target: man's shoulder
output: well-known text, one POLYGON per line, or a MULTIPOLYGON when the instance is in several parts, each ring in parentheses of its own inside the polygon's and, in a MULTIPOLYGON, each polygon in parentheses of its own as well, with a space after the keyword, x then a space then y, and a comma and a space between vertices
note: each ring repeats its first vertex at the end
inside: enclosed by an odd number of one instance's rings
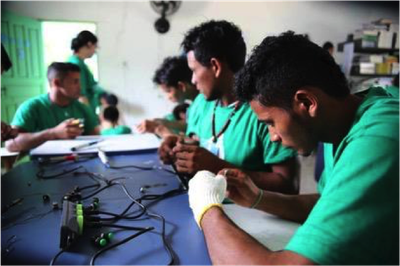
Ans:
POLYGON ((189 115, 196 115, 201 116, 201 115, 215 104, 215 101, 207 101, 203 94, 199 94, 192 103, 189 108, 189 115))
POLYGON ((30 110, 38 108, 45 108, 49 106, 50 102, 48 98, 48 94, 44 94, 28 99, 21 104, 19 108, 20 109, 26 110, 30 110))
POLYGON ((207 101, 207 100, 204 95, 200 93, 201 94, 198 94, 191 105, 192 106, 200 106, 207 105, 207 104, 215 102, 216 101, 207 101))
POLYGON ((373 96, 364 100, 359 109, 358 114, 359 118, 354 125, 350 133, 357 134, 362 134, 365 136, 376 136, 388 138, 392 138, 399 139, 398 133, 399 127, 399 99, 392 97, 379 97, 373 96))

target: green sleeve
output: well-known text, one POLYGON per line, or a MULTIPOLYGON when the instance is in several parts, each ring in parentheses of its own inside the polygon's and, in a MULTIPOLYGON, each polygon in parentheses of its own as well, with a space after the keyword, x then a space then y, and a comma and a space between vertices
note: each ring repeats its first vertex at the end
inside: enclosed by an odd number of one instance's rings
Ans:
POLYGON ((205 100, 203 95, 199 94, 195 99, 188 109, 187 112, 187 127, 186 134, 189 135, 190 133, 194 133, 199 132, 197 128, 199 126, 199 122, 201 118, 200 116, 202 113, 200 107, 205 100))
POLYGON ((268 126, 263 123, 257 121, 258 125, 258 135, 263 146, 264 151, 263 152, 264 164, 273 164, 282 162, 294 157, 298 154, 293 150, 289 148, 284 147, 278 142, 272 142, 270 139, 270 135, 268 131, 268 126))
POLYGON ((92 74, 87 66, 84 62, 84 61, 75 56, 72 56, 67 60, 71 63, 78 65, 80 69, 80 77, 81 91, 81 95, 85 96, 89 98, 92 96, 95 88, 96 83, 94 79, 92 74))
POLYGON ((124 134, 128 134, 132 133, 132 132, 131 128, 127 126, 123 126, 123 132, 124 134))
POLYGON ((301 255, 319 264, 356 264, 360 265, 373 264, 398 264, 399 260, 398 254, 399 246, 399 142, 392 139, 377 137, 366 137, 352 140, 340 157, 326 183, 319 200, 310 214, 307 220, 298 230, 285 248, 301 255))
POLYGON ((169 114, 165 116, 164 117, 165 120, 172 121, 177 121, 172 113, 169 114))
POLYGON ((27 132, 35 132, 36 128, 36 120, 34 107, 34 103, 30 100, 28 100, 20 105, 15 114, 11 124, 12 125, 22 129, 27 132))

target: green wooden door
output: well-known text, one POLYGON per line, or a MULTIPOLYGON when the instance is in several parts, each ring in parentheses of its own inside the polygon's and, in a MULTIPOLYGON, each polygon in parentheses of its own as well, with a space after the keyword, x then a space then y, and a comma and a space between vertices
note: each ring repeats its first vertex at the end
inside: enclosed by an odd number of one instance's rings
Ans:
POLYGON ((30 18, 15 15, 2 9, 1 12, 1 40, 11 59, 13 66, 8 72, 3 73, 1 80, 1 120, 9 123, 11 122, 16 110, 21 103, 28 99, 43 93, 46 91, 46 78, 44 66, 43 45, 41 29, 41 23, 37 20, 30 18))

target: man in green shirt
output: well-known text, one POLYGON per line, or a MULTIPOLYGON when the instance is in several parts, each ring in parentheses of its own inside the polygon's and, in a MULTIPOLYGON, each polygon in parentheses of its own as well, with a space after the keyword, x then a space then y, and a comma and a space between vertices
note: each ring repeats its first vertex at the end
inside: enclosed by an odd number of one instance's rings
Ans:
POLYGON ((82 134, 91 135, 95 135, 99 134, 98 122, 97 119, 88 107, 77 100, 80 95, 80 85, 79 81, 80 75, 80 70, 78 66, 70 63, 53 63, 49 66, 47 76, 51 87, 49 93, 28 100, 19 107, 11 123, 13 127, 18 129, 19 133, 18 137, 5 143, 9 151, 26 151, 38 146, 48 140, 61 139, 72 139, 82 134))
POLYGON ((234 74, 244 65, 246 50, 246 46, 240 29, 232 23, 225 21, 208 21, 188 31, 182 43, 182 47, 187 54, 188 64, 193 73, 192 80, 201 94, 196 98, 189 110, 187 120, 188 125, 186 135, 199 140, 201 146, 183 144, 177 135, 168 136, 163 142, 159 150, 160 156, 164 163, 174 163, 179 172, 191 175, 200 170, 208 170, 215 173, 226 167, 237 167, 246 171, 259 186, 269 190, 291 193, 298 193, 298 167, 296 154, 293 150, 283 147, 278 143, 271 142, 267 126, 260 123, 248 104, 239 102, 233 92, 234 74))
POLYGON ((309 155, 321 141, 325 143, 325 169, 318 186, 318 194, 288 196, 259 189, 247 175, 236 169, 225 169, 216 177, 204 172, 199 173, 189 182, 189 202, 199 225, 203 230, 213 264, 302 264, 306 265, 317 264, 360 264, 399 264, 399 100, 392 97, 382 88, 372 88, 364 99, 350 94, 346 79, 338 66, 327 52, 301 35, 288 32, 276 37, 268 37, 256 48, 237 78, 235 90, 239 98, 250 103, 259 120, 267 124, 272 135, 271 140, 296 149, 299 154, 309 155), (226 192, 233 201, 245 207, 252 207, 302 224, 283 251, 273 252, 237 227, 224 213, 221 202, 226 192))
MULTIPOLYGON (((1 122, 1 141, 5 141, 9 139, 15 138, 17 136, 18 132, 9 125, 2 121, 1 122)), ((12 66, 12 63, 2 43, 1 45, 1 73, 2 75, 4 71, 8 71, 12 66)))
MULTIPOLYGON (((187 65, 187 60, 185 56, 166 57, 163 62, 155 72, 153 79, 154 84, 158 85, 170 101, 176 103, 181 104, 185 102, 192 102, 198 94, 198 91, 195 86, 191 81, 192 72, 187 65)), ((176 133, 185 132, 187 126, 185 121, 180 121, 174 118, 173 114, 169 114, 163 118, 147 119, 141 122, 137 127, 139 133, 156 133, 163 126, 176 133)))

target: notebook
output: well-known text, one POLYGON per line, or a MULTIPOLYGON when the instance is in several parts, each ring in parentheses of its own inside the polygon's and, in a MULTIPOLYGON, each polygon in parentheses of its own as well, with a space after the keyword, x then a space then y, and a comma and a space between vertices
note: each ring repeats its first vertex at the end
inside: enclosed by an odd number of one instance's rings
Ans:
POLYGON ((135 152, 158 149, 161 141, 153 134, 125 134, 127 135, 105 136, 82 136, 72 140, 54 140, 48 141, 29 152, 32 157, 39 156, 61 155, 75 153, 81 154, 98 153, 99 148, 107 153, 116 153, 135 152), (85 147, 81 148, 76 151, 72 151, 72 148, 87 143, 93 142, 95 141, 99 141, 98 143, 85 147))

